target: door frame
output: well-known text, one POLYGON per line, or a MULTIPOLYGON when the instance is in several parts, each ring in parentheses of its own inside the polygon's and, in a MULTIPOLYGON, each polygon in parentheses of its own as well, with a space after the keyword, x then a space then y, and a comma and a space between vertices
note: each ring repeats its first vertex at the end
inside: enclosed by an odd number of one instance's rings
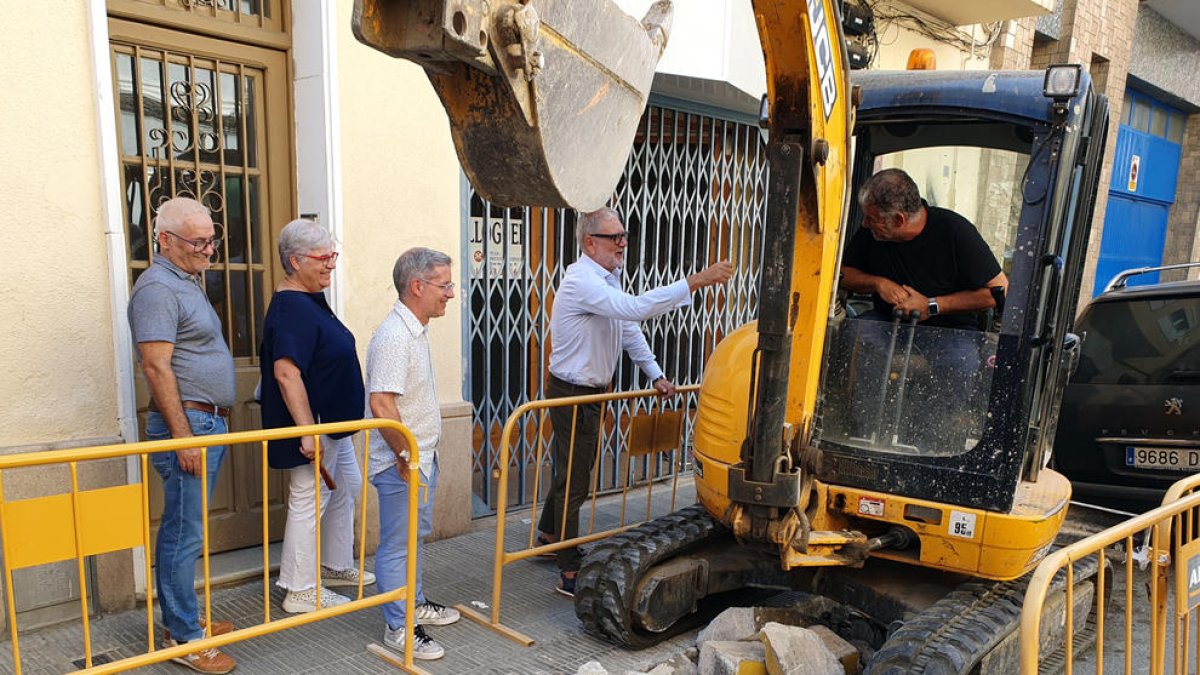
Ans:
MULTIPOLYGON (((326 133, 317 143, 298 143, 293 132, 291 149, 292 213, 319 213, 338 241, 342 240, 341 157, 338 140, 339 102, 336 64, 338 15, 335 1, 319 0, 294 4, 290 8, 293 25, 291 46, 286 49, 289 70, 287 91, 293 130, 300 127, 325 129, 326 133), (304 74, 321 106, 297 106, 297 100, 311 98, 297 91, 297 73, 304 74), (305 49, 295 50, 298 35, 304 40, 305 49), (297 195, 297 186, 305 186, 304 196, 297 195)), ((118 426, 121 436, 126 443, 139 441, 134 382, 136 365, 126 313, 129 297, 127 247, 124 219, 118 133, 110 55, 109 11, 106 0, 88 0, 89 48, 92 55, 99 163, 98 174, 108 267, 118 426)), ((135 592, 144 598, 147 588, 142 549, 132 549, 135 592)), ((343 269, 334 272, 330 301, 337 315, 342 316, 343 269)), ((141 480, 140 461, 130 457, 126 464, 126 479, 132 484, 141 480)))

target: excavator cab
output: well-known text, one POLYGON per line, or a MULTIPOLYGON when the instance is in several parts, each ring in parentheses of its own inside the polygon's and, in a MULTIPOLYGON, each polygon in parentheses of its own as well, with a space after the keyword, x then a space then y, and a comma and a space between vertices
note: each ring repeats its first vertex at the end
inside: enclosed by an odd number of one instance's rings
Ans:
MULTIPOLYGON (((1077 355, 1075 338, 1070 335, 1107 125, 1106 107, 1079 66, 1061 66, 1045 72, 861 72, 853 81, 864 90, 855 133, 856 151, 853 189, 879 169, 897 167, 912 175, 928 204, 952 209, 976 225, 1009 279, 996 310, 959 318, 957 325, 937 327, 905 317, 881 317, 868 300, 849 298, 846 312, 831 319, 814 441, 820 452, 815 477, 831 484, 867 488, 906 497, 996 512, 1011 512, 1020 482, 1036 483, 1052 443, 1059 396, 1077 355), (1073 91, 1045 92, 1055 77, 1074 79, 1073 91)), ((852 200, 844 239, 848 242, 862 222, 861 208, 852 200)))

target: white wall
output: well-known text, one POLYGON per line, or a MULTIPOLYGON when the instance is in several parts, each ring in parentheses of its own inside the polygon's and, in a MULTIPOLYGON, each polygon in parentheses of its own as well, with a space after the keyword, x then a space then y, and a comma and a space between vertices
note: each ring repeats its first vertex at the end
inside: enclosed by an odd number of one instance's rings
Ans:
MULTIPOLYGON (((410 62, 393 58, 359 43, 350 31, 352 0, 337 0, 336 49, 338 140, 340 146, 343 256, 341 260, 345 322, 356 337, 363 355, 372 334, 398 297, 391 281, 391 270, 398 255, 412 246, 425 246, 443 251, 454 259, 454 278, 463 279, 461 193, 461 174, 446 115, 421 67, 410 62)), ((444 403, 461 401, 464 374, 462 336, 463 296, 450 302, 446 315, 429 323, 439 395, 444 403)))
MULTIPOLYGON (((662 73, 731 83, 757 100, 766 90, 763 58, 750 0, 675 0, 673 25, 667 48, 657 70, 662 73)), ((640 20, 654 0, 616 0, 617 5, 636 18, 640 20)))
POLYGON ((97 105, 90 48, 87 2, 38 2, 36 10, 22 3, 0 2, 0 23, 5 29, 5 64, 0 70, 0 142, 5 150, 0 176, 0 222, 7 256, 0 268, 0 291, 4 299, 4 330, 0 336, 0 386, 5 402, 0 408, 0 447, 118 436, 113 335, 104 212, 98 181, 97 105))

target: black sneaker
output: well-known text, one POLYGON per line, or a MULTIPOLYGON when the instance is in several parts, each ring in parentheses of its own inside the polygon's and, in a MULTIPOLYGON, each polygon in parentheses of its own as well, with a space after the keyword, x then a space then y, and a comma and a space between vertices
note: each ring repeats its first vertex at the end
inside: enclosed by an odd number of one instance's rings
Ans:
POLYGON ((576 577, 574 576, 568 577, 565 573, 560 573, 560 578, 555 588, 556 592, 567 597, 575 597, 576 577))

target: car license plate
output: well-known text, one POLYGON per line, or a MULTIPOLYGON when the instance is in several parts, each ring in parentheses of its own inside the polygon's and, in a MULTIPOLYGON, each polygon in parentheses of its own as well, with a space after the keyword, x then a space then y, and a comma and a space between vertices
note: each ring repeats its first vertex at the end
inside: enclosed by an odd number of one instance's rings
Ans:
POLYGON ((1126 446, 1125 464, 1129 467, 1144 469, 1155 469, 1179 471, 1200 471, 1200 448, 1175 448, 1126 446))

